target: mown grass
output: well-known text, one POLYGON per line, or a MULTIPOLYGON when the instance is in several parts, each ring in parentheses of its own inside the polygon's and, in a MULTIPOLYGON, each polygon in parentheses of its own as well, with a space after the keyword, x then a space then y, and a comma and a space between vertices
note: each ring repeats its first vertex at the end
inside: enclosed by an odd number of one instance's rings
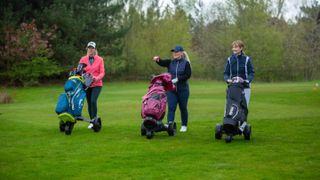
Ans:
MULTIPOLYGON (((320 135, 318 130, 320 126, 320 89, 313 87, 314 82, 292 83, 263 83, 253 84, 251 100, 249 110, 249 121, 252 126, 252 140, 246 142, 242 136, 237 136, 231 144, 227 144, 222 140, 215 140, 213 136, 215 124, 222 122, 225 99, 225 84, 220 82, 190 80, 191 95, 189 101, 189 124, 187 133, 179 133, 173 137, 169 137, 166 132, 157 133, 152 141, 140 136, 140 123, 141 97, 147 92, 148 82, 122 82, 106 83, 99 98, 99 114, 103 121, 103 127, 101 132, 95 133, 86 128, 87 124, 83 122, 77 122, 71 136, 67 136, 59 132, 57 116, 54 111, 58 96, 63 90, 63 85, 27 88, 12 88, 7 90, 14 99, 14 104, 0 104, 0 179, 154 179, 320 179, 320 135)), ((179 111, 177 111, 176 120, 179 129, 181 125, 179 111)), ((88 117, 85 105, 83 115, 88 117)))

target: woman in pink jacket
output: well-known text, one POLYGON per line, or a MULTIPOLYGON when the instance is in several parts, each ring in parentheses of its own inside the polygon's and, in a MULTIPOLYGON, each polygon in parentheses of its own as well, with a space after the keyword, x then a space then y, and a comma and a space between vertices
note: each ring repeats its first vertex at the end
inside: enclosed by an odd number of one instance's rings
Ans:
MULTIPOLYGON (((97 100, 100 93, 103 85, 103 81, 102 80, 105 74, 104 63, 103 58, 97 55, 96 47, 96 43, 91 41, 87 45, 87 55, 81 58, 79 63, 83 63, 87 65, 84 69, 86 72, 92 75, 94 79, 92 84, 90 86, 86 91, 86 95, 88 107, 88 111, 90 116, 90 119, 97 117, 97 100)), ((91 128, 91 124, 90 123, 89 128, 91 128)))

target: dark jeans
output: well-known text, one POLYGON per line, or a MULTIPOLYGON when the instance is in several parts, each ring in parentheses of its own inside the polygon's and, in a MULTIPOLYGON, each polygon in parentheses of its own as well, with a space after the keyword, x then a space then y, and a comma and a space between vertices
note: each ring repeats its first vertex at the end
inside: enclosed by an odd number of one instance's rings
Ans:
POLYGON ((91 87, 93 88, 88 88, 86 91, 86 97, 88 106, 88 110, 90 118, 91 119, 95 118, 97 115, 97 100, 102 88, 103 87, 91 87))
POLYGON ((168 123, 173 122, 174 122, 176 108, 178 103, 179 105, 180 111, 182 124, 183 126, 187 126, 188 122, 188 113, 187 106, 189 95, 189 88, 187 85, 186 87, 180 88, 178 88, 178 91, 168 91, 166 92, 168 101, 168 113, 167 117, 168 123))

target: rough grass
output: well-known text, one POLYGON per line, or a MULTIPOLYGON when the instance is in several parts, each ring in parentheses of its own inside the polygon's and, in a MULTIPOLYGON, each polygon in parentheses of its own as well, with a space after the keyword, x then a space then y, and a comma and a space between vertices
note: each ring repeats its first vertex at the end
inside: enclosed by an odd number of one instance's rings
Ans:
MULTIPOLYGON (((148 82, 128 82, 106 83, 99 98, 99 113, 103 121, 103 127, 101 132, 95 133, 86 128, 87 124, 83 122, 77 122, 71 136, 67 136, 59 132, 57 116, 54 111, 58 96, 63 90, 63 86, 51 86, 30 88, 8 89, 9 94, 14 94, 14 102, 10 104, 0 104, 0 179, 154 179, 320 179, 320 135, 318 130, 320 126, 320 89, 315 88, 312 82, 297 83, 253 84, 250 106, 249 119, 253 132, 251 141, 245 141, 242 136, 237 136, 231 144, 227 144, 222 140, 215 140, 213 136, 215 124, 222 122, 225 99, 225 84, 218 81, 190 81, 191 95, 189 101, 189 125, 187 133, 179 133, 174 137, 170 137, 164 132, 157 133, 152 141, 140 136, 140 119, 141 97, 147 92, 148 82)), ((179 111, 177 111, 176 120, 179 129, 181 125, 179 111)), ((85 105, 83 115, 88 117, 85 105)))
POLYGON ((0 104, 7 104, 12 102, 12 97, 5 91, 0 90, 0 104))

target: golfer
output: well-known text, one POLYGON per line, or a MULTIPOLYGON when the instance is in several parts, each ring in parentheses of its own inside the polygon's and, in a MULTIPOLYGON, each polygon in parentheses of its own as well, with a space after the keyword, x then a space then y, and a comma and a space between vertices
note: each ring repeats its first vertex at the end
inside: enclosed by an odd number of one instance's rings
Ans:
POLYGON ((163 60, 158 56, 153 57, 153 60, 159 65, 167 68, 172 77, 172 82, 175 84, 176 88, 175 90, 166 92, 168 101, 168 112, 167 119, 169 124, 174 122, 176 108, 178 103, 180 109, 182 125, 180 131, 181 132, 186 132, 188 123, 188 112, 187 107, 189 95, 189 89, 188 80, 191 76, 191 68, 188 56, 184 50, 182 46, 178 45, 172 49, 172 59, 165 59, 163 60))
MULTIPOLYGON (((88 106, 88 110, 90 118, 91 119, 96 118, 97 116, 97 100, 101 91, 103 85, 103 81, 102 80, 105 74, 104 63, 104 62, 103 58, 97 55, 96 44, 96 43, 92 41, 87 44, 86 51, 87 49, 87 55, 81 58, 79 63, 83 63, 87 65, 84 69, 89 74, 93 75, 93 82, 90 86, 86 91, 86 97, 88 106)), ((88 128, 92 128, 93 124, 89 124, 88 128)))

